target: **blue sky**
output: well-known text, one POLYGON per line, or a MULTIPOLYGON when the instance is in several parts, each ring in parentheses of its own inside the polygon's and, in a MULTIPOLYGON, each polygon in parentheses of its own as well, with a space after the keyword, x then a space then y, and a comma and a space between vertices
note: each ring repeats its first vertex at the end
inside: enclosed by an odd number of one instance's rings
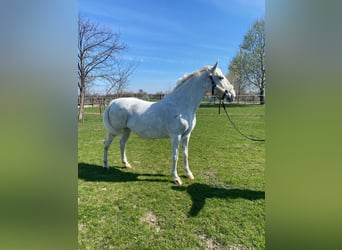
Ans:
MULTIPOLYGON (((129 82, 128 90, 135 91, 142 89, 149 93, 163 92, 172 90, 176 84, 177 79, 188 73, 207 65, 213 65, 219 59, 219 66, 225 74, 230 61, 237 52, 245 34, 256 19, 264 18, 265 12, 265 5, 264 0, 131 0, 104 0, 98 1, 78 0, 78 8, 81 15, 93 21, 111 28, 115 32, 120 32, 122 41, 128 45, 128 49, 123 55, 123 59, 135 63, 137 67, 129 82)), ((92 92, 102 92, 105 87, 93 87, 92 92)))

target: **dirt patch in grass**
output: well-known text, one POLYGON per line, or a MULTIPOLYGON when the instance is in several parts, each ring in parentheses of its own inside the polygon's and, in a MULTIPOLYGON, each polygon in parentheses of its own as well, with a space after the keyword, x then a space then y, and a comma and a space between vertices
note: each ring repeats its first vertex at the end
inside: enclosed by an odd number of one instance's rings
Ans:
POLYGON ((217 178, 218 173, 217 170, 211 169, 209 170, 207 170, 202 173, 203 177, 203 178, 207 179, 211 180, 209 179, 217 178))
POLYGON ((159 223, 158 223, 156 215, 155 214, 154 215, 151 211, 147 213, 139 220, 143 223, 147 223, 149 226, 149 227, 153 229, 157 232, 159 232, 161 229, 159 223))
POLYGON ((224 246, 222 245, 217 242, 213 239, 208 237, 207 235, 203 234, 202 235, 198 235, 198 238, 204 243, 205 247, 206 250, 245 250, 250 248, 247 248, 242 245, 236 244, 238 245, 224 246))
POLYGON ((205 244, 205 249, 210 250, 220 250, 229 249, 227 248, 223 246, 222 246, 214 240, 210 238, 209 239, 207 235, 200 235, 198 236, 201 241, 205 244))

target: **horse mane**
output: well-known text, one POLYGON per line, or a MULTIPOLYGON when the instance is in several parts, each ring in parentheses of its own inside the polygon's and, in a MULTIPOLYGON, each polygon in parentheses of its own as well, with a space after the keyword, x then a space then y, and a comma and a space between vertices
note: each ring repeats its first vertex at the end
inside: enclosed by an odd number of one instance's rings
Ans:
POLYGON ((191 78, 195 76, 199 76, 199 74, 205 71, 207 71, 211 68, 210 66, 206 66, 201 69, 195 71, 189 74, 186 74, 181 78, 177 81, 177 84, 175 88, 173 89, 175 90, 179 88, 181 86, 191 78))

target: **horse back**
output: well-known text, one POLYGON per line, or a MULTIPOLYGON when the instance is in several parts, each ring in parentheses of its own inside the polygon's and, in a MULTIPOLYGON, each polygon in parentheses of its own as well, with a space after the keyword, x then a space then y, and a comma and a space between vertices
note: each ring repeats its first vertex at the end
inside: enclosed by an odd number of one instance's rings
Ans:
POLYGON ((109 105, 106 108, 104 114, 104 123, 107 129, 107 130, 118 133, 121 133, 124 128, 126 128, 128 123, 132 117, 143 114, 148 107, 153 103, 148 102, 135 98, 119 98, 111 101, 109 105))

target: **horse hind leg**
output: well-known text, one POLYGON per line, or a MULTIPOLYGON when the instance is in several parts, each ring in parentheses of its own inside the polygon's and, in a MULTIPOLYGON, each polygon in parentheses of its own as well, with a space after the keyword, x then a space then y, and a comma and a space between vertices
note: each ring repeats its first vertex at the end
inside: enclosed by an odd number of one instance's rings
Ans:
POLYGON ((104 169, 108 169, 108 150, 112 142, 115 137, 116 136, 110 133, 109 134, 108 132, 107 137, 104 141, 104 152, 103 161, 104 165, 103 166, 104 169))
POLYGON ((122 162, 126 168, 132 168, 132 167, 129 163, 126 156, 126 143, 129 138, 131 130, 125 127, 123 135, 120 141, 120 146, 122 162))

